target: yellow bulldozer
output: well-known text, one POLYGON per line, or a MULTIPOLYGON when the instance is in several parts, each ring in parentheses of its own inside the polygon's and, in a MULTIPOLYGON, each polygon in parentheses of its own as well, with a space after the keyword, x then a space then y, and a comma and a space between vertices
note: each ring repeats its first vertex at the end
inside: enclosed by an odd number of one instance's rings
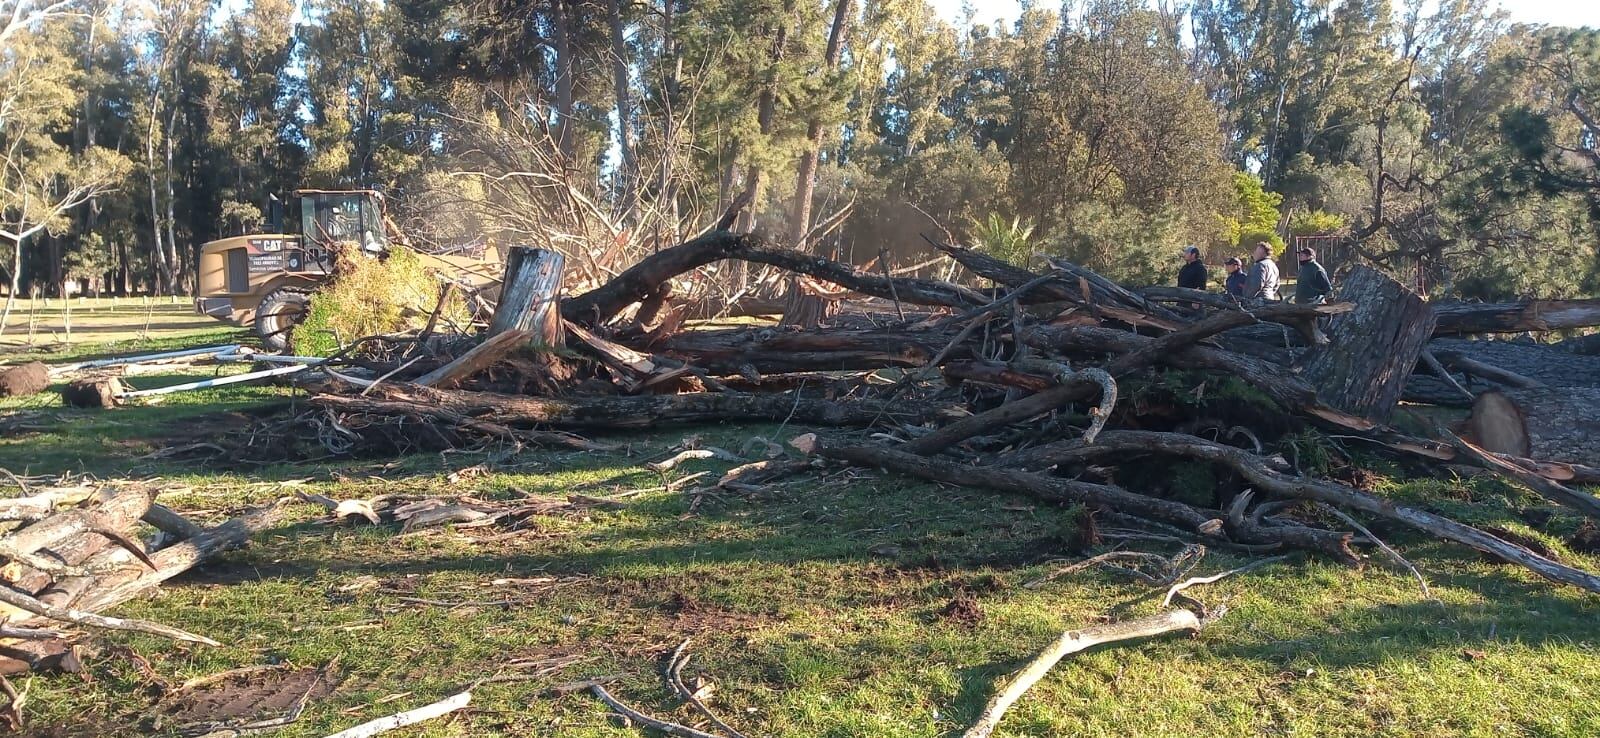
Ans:
MULTIPOLYGON (((228 237, 203 244, 199 264, 199 288, 195 303, 197 312, 240 325, 252 326, 267 350, 282 351, 288 347, 291 330, 305 317, 312 292, 332 275, 334 253, 341 246, 378 259, 395 244, 405 245, 402 236, 385 215, 383 196, 374 190, 299 190, 291 193, 286 214, 276 201, 269 208, 267 233, 228 237)), ((498 283, 502 266, 498 250, 486 245, 477 253, 433 254, 418 252, 426 267, 471 289, 482 289, 498 283)))

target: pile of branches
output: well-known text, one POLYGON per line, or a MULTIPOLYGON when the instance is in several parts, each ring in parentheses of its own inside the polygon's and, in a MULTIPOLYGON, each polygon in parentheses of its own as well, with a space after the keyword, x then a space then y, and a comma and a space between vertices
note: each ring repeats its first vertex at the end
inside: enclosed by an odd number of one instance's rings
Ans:
MULTIPOLYGON (((1438 309, 1370 268, 1347 274, 1332 303, 1243 305, 1217 295, 1169 288, 1129 289, 1078 265, 1059 261, 1037 274, 962 247, 935 244, 942 253, 994 287, 893 276, 774 246, 758 235, 715 232, 649 256, 601 286, 572 297, 560 295, 560 255, 522 248, 508 262, 504 291, 489 331, 464 352, 369 367, 366 374, 319 372, 290 433, 330 454, 391 453, 479 444, 597 447, 579 433, 690 423, 765 421, 841 431, 799 436, 791 445, 806 458, 885 470, 926 480, 1087 508, 1098 521, 1143 528, 1199 544, 1252 551, 1302 550, 1355 566, 1368 546, 1397 558, 1356 517, 1383 519, 1527 568, 1548 579, 1600 593, 1600 578, 1508 537, 1372 494, 1351 481, 1317 478, 1266 448, 1291 433, 1322 432, 1436 474, 1489 473, 1507 476, 1580 515, 1600 518, 1600 499, 1572 485, 1600 479, 1583 460, 1496 451, 1439 427, 1425 434, 1402 432, 1389 424, 1400 402, 1421 377, 1451 376, 1428 368, 1429 343, 1445 336, 1523 328, 1517 316, 1556 314, 1548 304, 1438 309), (699 267, 729 259, 776 267, 862 301, 850 311, 822 310, 817 325, 687 330, 665 284, 699 267), (1125 483, 1141 468, 1179 461, 1210 466, 1231 480, 1208 502, 1183 500, 1125 483)), ((743 487, 806 467, 805 460, 768 459, 736 469, 723 480, 743 487)), ((283 435, 257 434, 243 453, 283 453, 283 435)))
MULTIPOLYGON (((106 630, 134 631, 205 645, 221 645, 209 638, 160 623, 97 614, 151 589, 220 552, 245 544, 252 534, 275 524, 279 517, 278 504, 262 508, 208 529, 155 502, 151 489, 141 485, 68 485, 23 489, 21 496, 0 501, 0 527, 7 529, 0 537, 0 610, 0 675, 12 675, 37 670, 78 671, 86 648, 94 647, 88 633, 106 630), (141 521, 158 532, 150 541, 140 541, 137 535, 141 521)), ((16 694, 11 693, 13 710, 21 704, 16 694)), ((0 688, 10 689, 0 676, 0 688)))

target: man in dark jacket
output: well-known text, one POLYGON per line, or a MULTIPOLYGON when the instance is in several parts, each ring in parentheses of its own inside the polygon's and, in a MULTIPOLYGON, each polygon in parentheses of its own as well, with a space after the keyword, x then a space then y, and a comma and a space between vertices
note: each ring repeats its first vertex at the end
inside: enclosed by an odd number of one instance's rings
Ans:
POLYGON ((1295 302, 1299 304, 1317 304, 1326 300, 1332 289, 1331 281, 1324 267, 1316 261, 1315 251, 1310 246, 1303 246, 1298 251, 1299 271, 1295 291, 1295 302))
POLYGON ((1199 290, 1205 290, 1207 286, 1207 271, 1201 258, 1199 249, 1193 246, 1188 246, 1183 252, 1186 263, 1181 269, 1178 278, 1178 287, 1199 290))
POLYGON ((1243 269, 1242 259, 1230 256, 1225 260, 1225 268, 1227 272, 1224 286, 1227 294, 1236 299, 1243 299, 1247 280, 1247 276, 1243 269))

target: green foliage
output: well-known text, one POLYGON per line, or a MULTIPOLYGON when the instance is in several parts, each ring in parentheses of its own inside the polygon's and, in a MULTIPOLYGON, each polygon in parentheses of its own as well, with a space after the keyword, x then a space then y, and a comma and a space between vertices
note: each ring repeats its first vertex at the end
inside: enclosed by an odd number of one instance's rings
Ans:
POLYGON ((1016 217, 1008 221, 998 213, 990 213, 986 218, 970 220, 968 228, 968 238, 974 248, 1018 266, 1028 267, 1033 251, 1032 235, 1034 230, 1033 224, 1016 217))
POLYGON ((1087 202, 1070 209, 1066 222, 1050 241, 1054 252, 1073 262, 1089 265, 1109 278, 1134 284, 1153 284, 1168 281, 1182 263, 1181 248, 1190 242, 1189 219, 1175 209, 1169 208, 1151 212, 1133 208, 1118 209, 1099 202, 1087 202))
POLYGON ((1265 190, 1261 180, 1255 176, 1244 172, 1235 172, 1233 176, 1234 206, 1233 216, 1224 219, 1224 236, 1227 244, 1246 252, 1258 242, 1266 241, 1272 244, 1274 256, 1280 255, 1286 246, 1277 229, 1281 214, 1279 209, 1283 201, 1282 194, 1265 190))
MULTIPOLYGON (((292 332, 292 351, 298 355, 325 356, 337 350, 342 342, 364 336, 396 332, 422 327, 437 304, 439 284, 416 253, 393 245, 384 259, 371 258, 353 247, 342 249, 336 258, 336 275, 313 294, 306 320, 292 332)), ((440 319, 465 325, 470 316, 464 301, 453 291, 440 319)))
POLYGON ((1318 235, 1325 235, 1334 233, 1344 228, 1346 224, 1345 218, 1341 215, 1320 210, 1312 210, 1293 213, 1289 223, 1290 232, 1295 236, 1318 235))

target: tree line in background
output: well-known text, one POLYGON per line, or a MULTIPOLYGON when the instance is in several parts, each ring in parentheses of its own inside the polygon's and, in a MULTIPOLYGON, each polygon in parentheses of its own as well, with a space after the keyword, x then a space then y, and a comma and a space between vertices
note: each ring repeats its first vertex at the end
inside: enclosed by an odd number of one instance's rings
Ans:
POLYGON ((109 293, 191 291, 200 243, 265 228, 267 201, 299 187, 382 190, 405 233, 426 246, 485 240, 553 246, 600 272, 694 234, 738 201, 749 202, 737 224, 858 263, 883 255, 903 265, 926 253, 921 234, 967 242, 1019 261, 1056 253, 1131 282, 1168 280, 1186 243, 1217 253, 1288 235, 1324 234, 1342 253, 1400 274, 1423 274, 1436 293, 1486 299, 1592 293, 1600 276, 1600 31, 1512 25, 1483 3, 1301 0, 1086 1, 1051 7, 1027 2, 1015 23, 947 22, 924 0, 354 0, 0 0, 0 268, 10 289, 58 295, 77 281, 109 293))

